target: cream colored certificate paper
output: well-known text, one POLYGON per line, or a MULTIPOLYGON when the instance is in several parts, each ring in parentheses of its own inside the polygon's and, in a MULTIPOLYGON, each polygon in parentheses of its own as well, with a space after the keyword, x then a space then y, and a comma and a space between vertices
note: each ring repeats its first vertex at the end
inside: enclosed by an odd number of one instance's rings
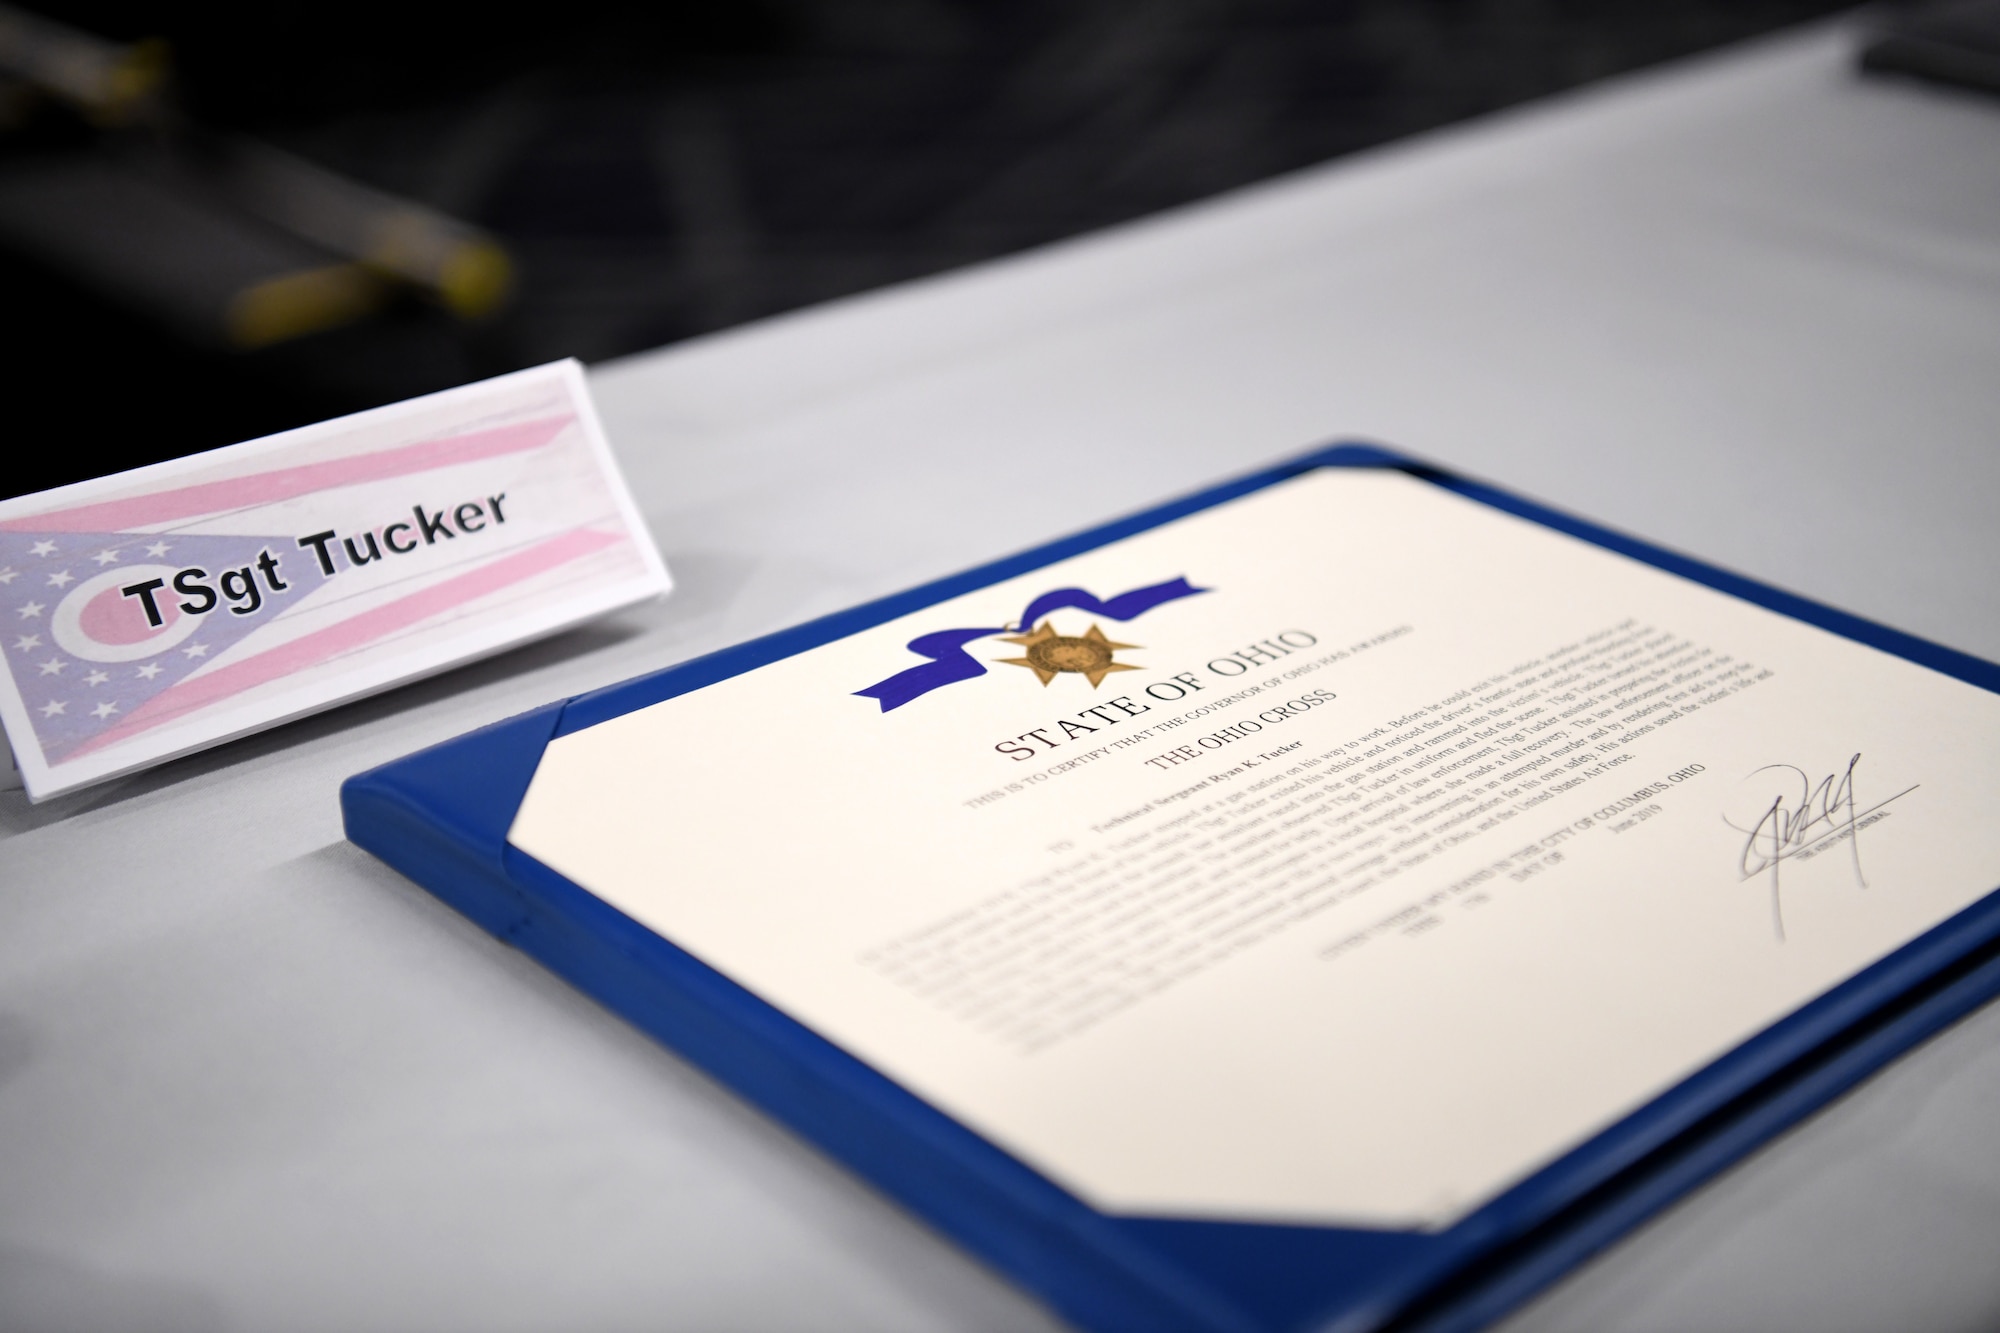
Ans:
POLYGON ((1398 474, 1324 469, 553 742, 510 833, 522 848, 1109 1212, 1391 1227, 1440 1227, 2000 884, 2000 697, 1398 474), (886 710, 860 690, 925 660, 904 644, 937 631, 1008 624, 1051 590, 1083 589, 1103 604, 1181 578, 1194 588, 1121 621, 1072 606, 964 648, 987 669, 886 710))

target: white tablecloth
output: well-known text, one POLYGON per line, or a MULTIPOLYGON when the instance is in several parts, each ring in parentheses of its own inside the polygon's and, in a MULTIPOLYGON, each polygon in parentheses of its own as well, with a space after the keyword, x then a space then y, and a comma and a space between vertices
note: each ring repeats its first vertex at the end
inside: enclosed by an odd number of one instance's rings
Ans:
MULTIPOLYGON (((0 795, 0 1326, 174 1329, 1048 1329, 1037 1306, 696 1072, 341 840, 335 788, 350 773, 504 715, 963 567, 1334 438, 1373 437, 1823 600, 1991 658, 2000 645, 2000 102, 1854 77, 1851 28, 1833 24, 1558 99, 1024 257, 782 318, 594 371, 610 435, 682 586, 671 601, 515 654, 99 790, 35 806, 0 795)), ((1983 1329, 2000 1318, 2000 1009, 1968 1020, 1673 1210, 1516 1317, 1521 1329, 1983 1329)))

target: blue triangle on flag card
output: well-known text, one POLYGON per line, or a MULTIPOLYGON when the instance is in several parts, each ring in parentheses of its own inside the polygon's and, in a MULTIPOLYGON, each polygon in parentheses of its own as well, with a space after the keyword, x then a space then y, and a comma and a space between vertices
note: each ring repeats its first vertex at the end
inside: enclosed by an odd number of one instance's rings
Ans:
POLYGON ((326 582, 316 561, 279 561, 295 544, 291 538, 256 535, 0 532, 0 656, 16 686, 45 757, 52 761, 111 727, 152 697, 198 672, 326 582))

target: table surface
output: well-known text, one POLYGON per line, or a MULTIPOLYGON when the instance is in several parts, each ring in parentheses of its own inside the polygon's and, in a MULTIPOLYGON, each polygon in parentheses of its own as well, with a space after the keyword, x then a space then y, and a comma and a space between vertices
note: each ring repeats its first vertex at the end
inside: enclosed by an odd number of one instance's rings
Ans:
MULTIPOLYGON (((1374 437, 1646 537, 1988 658, 2000 658, 2000 440, 2000 102, 1853 75, 1854 28, 1836 22, 1561 98, 1025 256, 774 320, 593 371, 608 431, 681 585, 671 599, 525 650, 97 790, 33 806, 0 794, 0 1326, 174 1329, 1053 1329, 1038 1306, 698 1073, 342 840, 335 791, 344 776, 491 720, 961 568, 1336 438, 1374 437)), ((1516 1330, 1992 1328, 2000 1313, 2000 1007, 1966 1020, 1640 1231, 1513 1318, 1516 1330)))

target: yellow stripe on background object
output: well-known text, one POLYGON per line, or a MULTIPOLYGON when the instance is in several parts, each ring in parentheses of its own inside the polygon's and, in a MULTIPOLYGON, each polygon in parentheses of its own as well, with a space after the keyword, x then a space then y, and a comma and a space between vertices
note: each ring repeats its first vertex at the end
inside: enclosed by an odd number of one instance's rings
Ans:
POLYGON ((448 307, 461 318, 477 318, 493 312, 505 303, 512 286, 512 265, 507 252, 494 242, 478 241, 457 244, 444 262, 438 286, 448 307))
POLYGON ((237 348, 251 350, 348 324, 377 311, 389 300, 391 285, 360 264, 338 264, 287 273, 243 289, 230 300, 224 316, 227 338, 237 348))

